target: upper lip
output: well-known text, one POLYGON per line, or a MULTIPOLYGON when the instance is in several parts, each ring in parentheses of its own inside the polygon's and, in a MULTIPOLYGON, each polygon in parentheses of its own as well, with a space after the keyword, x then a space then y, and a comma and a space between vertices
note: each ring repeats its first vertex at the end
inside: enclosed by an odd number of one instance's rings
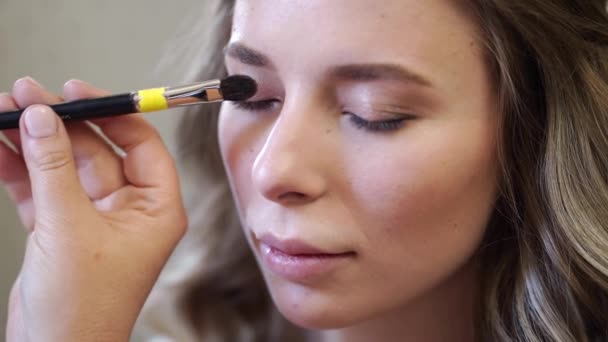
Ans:
POLYGON ((344 254, 344 252, 332 252, 321 249, 313 246, 301 240, 295 239, 288 239, 282 240, 275 236, 270 234, 265 234, 259 237, 259 241, 268 246, 274 249, 280 250, 282 252, 286 254, 293 255, 301 255, 340 254, 344 254))

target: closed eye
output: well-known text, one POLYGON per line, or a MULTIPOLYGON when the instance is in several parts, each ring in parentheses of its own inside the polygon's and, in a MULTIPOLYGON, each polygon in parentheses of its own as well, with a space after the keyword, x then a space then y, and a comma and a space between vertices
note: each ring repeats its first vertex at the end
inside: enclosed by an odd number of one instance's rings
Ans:
POLYGON ((267 100, 249 101, 245 101, 233 102, 234 106, 240 109, 249 111, 256 112, 264 111, 272 109, 277 103, 280 103, 280 100, 274 99, 265 99, 267 100))
POLYGON ((367 120, 359 116, 345 111, 344 115, 348 115, 350 117, 350 121, 356 128, 366 130, 372 132, 380 132, 393 131, 397 130, 402 127, 405 121, 412 118, 400 118, 385 120, 367 120))
MULTIPOLYGON (((413 115, 408 115, 404 117, 386 120, 367 120, 351 112, 345 112, 342 113, 350 117, 350 121, 356 128, 365 130, 371 132, 380 132, 395 131, 402 127, 405 120, 411 120, 415 118, 413 115)), ((264 99, 266 100, 250 101, 240 101, 231 103, 237 108, 246 111, 255 112, 271 111, 278 103, 280 105, 281 101, 277 99, 264 99)))

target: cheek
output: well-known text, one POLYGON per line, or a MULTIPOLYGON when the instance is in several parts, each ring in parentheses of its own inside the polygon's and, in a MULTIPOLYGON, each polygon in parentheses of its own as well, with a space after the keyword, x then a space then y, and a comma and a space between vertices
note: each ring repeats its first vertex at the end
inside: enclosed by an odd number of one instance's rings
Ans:
POLYGON ((468 124, 466 131, 456 125, 435 128, 418 137, 413 133, 405 143, 371 149, 374 154, 360 156, 360 162, 350 161, 347 169, 351 179, 350 186, 352 193, 350 206, 358 216, 357 221, 365 235, 367 252, 372 261, 385 271, 393 267, 407 268, 400 274, 426 273, 433 268, 445 273, 470 256, 478 245, 481 239, 496 196, 496 166, 493 137, 493 130, 486 125, 468 124), (379 157, 376 151, 383 151, 382 155, 391 156, 386 158, 379 157))
POLYGON ((221 155, 223 160, 225 169, 234 195, 237 202, 237 206, 241 207, 246 200, 250 197, 252 192, 250 179, 251 175, 251 167, 260 148, 260 138, 265 128, 253 117, 249 115, 232 111, 229 108, 223 107, 219 117, 218 134, 221 155))

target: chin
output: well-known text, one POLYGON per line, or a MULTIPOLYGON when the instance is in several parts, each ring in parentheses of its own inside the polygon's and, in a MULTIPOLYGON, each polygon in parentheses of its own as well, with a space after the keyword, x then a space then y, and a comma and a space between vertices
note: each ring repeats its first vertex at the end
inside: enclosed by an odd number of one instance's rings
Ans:
POLYGON ((278 286, 270 286, 271 295, 276 306, 283 316, 292 323, 302 328, 315 330, 338 329, 355 324, 365 318, 365 313, 359 312, 349 304, 353 304, 346 298, 347 293, 342 292, 342 295, 298 284, 291 283, 278 286))

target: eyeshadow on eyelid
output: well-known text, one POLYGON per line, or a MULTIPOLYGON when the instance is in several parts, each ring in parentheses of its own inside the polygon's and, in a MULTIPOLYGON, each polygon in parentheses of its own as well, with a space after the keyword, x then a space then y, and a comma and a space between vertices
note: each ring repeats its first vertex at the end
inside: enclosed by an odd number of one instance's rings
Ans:
POLYGON ((357 103, 362 104, 367 102, 375 106, 380 106, 393 109, 397 111, 417 109, 418 113, 422 108, 426 111, 434 111, 440 103, 436 95, 417 87, 413 88, 393 86, 375 86, 371 84, 365 84, 363 85, 357 85, 339 90, 337 95, 339 100, 346 103, 357 103))

